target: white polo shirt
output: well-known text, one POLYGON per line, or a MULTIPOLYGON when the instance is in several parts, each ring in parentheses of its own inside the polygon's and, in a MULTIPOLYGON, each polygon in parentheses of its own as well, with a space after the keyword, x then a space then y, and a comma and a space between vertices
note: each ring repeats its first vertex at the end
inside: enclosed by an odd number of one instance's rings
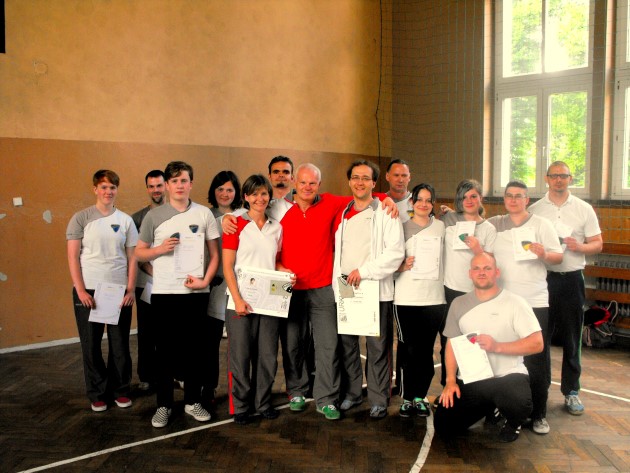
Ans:
MULTIPOLYGON (((547 218, 555 227, 560 223, 568 226, 572 228, 571 236, 575 238, 579 243, 582 243, 588 238, 600 235, 601 231, 598 220, 593 207, 579 198, 570 194, 567 200, 559 207, 554 204, 549 198, 549 192, 547 192, 543 198, 531 205, 528 209, 531 213, 547 218)), ((584 254, 565 249, 563 260, 561 264, 546 267, 549 271, 558 272, 567 272, 580 270, 584 269, 586 263, 584 254)))
MULTIPOLYGON (((515 259, 512 229, 517 227, 512 221, 509 214, 492 217, 487 220, 496 227, 497 233, 494 249, 494 255, 501 273, 499 284, 504 288, 524 298, 534 308, 548 307, 547 270, 543 261, 538 258, 521 261, 515 259)), ((535 237, 535 242, 542 244, 547 252, 562 253, 562 251, 557 234, 550 221, 537 215, 530 214, 529 218, 519 226, 522 227, 529 227, 533 230, 535 237)))

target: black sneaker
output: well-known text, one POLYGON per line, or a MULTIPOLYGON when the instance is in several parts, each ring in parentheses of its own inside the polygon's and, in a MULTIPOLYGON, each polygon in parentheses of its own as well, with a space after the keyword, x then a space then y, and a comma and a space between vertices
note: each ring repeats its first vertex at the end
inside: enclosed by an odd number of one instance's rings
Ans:
POLYGON ((517 428, 511 427, 507 421, 506 421, 499 434, 499 441, 506 443, 514 442, 519 436, 521 427, 519 425, 517 428))
POLYGON ((238 425, 246 425, 250 423, 250 418, 248 413, 244 411, 244 413, 235 414, 234 417, 234 423, 238 425))
POLYGON ((503 418, 498 408, 494 408, 494 410, 488 413, 485 418, 485 423, 491 425, 497 425, 503 418))
POLYGON ((279 417, 279 411, 272 407, 269 407, 269 408, 261 412, 260 415, 264 418, 269 420, 273 420, 279 417))
POLYGON ((413 403, 413 407, 417 416, 422 417, 426 417, 430 416, 430 410, 428 401, 421 398, 414 398, 413 403))
POLYGON ((403 402, 400 407, 399 412, 399 416, 403 418, 409 418, 411 415, 415 410, 411 401, 405 400, 403 400, 403 402))

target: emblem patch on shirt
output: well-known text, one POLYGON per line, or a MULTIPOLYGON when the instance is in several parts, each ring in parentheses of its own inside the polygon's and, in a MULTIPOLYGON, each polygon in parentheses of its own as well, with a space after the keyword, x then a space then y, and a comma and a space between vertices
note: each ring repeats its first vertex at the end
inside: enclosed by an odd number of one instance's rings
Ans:
POLYGON ((113 231, 117 233, 120 227, 120 225, 118 224, 111 224, 111 229, 112 227, 113 231))
POLYGON ((198 229, 199 229, 199 225, 193 224, 189 225, 189 227, 193 233, 197 233, 198 229))

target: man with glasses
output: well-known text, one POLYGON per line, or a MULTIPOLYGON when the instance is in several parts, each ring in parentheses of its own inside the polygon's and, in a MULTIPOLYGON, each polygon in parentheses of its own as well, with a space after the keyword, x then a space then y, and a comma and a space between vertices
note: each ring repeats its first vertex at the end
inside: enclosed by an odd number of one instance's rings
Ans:
MULTIPOLYGON (((394 286, 393 275, 406 255, 401 220, 388 215, 372 194, 379 175, 379 168, 369 160, 354 161, 346 172, 353 199, 338 216, 335 237, 335 251, 333 281, 343 278, 342 284, 358 287, 363 279, 379 281, 379 316, 380 336, 366 336, 367 355, 366 372, 368 387, 368 399, 371 405, 370 417, 376 419, 385 418, 391 392, 391 360, 394 286)), ((339 409, 345 411, 362 402, 362 392, 363 374, 360 355, 359 335, 341 335, 342 371, 343 401, 339 409)))
POLYGON ((581 366, 580 356, 585 294, 584 280, 582 272, 585 266, 585 256, 602 252, 603 242, 601 232, 597 218, 592 206, 572 194, 568 189, 573 180, 568 164, 558 160, 549 166, 546 178, 549 190, 543 198, 529 207, 531 213, 547 218, 554 224, 560 240, 565 248, 563 261, 560 265, 548 266, 547 279, 549 291, 549 333, 551 338, 555 332, 563 348, 563 355, 561 377, 561 391, 565 397, 565 406, 571 415, 582 415, 585 409, 579 398, 581 366))
POLYGON ((547 434, 550 429, 546 417, 546 407, 551 379, 550 355, 548 334, 549 300, 547 285, 547 265, 559 265, 562 261, 562 250, 555 230, 550 221, 545 218, 529 213, 527 207, 529 200, 527 187, 522 181, 511 181, 506 186, 504 196, 504 204, 507 211, 506 215, 492 217, 488 220, 497 230, 494 252, 502 276, 503 288, 523 297, 532 307, 541 327, 545 346, 541 353, 525 357, 525 364, 529 373, 533 401, 532 422, 533 431, 538 434, 547 434))

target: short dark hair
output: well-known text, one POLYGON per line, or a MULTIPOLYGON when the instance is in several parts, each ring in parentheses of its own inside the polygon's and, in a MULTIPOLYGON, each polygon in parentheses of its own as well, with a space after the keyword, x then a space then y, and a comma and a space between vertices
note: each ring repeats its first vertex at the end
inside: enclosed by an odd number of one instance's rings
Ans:
POLYGON ((410 200, 414 203, 418 200, 418 197, 421 190, 426 190, 430 193, 431 197, 431 203, 433 208, 428 216, 434 216, 435 214, 434 210, 436 198, 435 190, 430 184, 426 183, 422 183, 415 186, 412 191, 410 200))
POLYGON ((164 173, 165 181, 169 181, 172 177, 177 177, 183 172, 188 172, 191 182, 193 181, 193 170, 192 166, 182 161, 171 161, 166 167, 164 173))
POLYGON ((240 183, 237 176, 234 172, 227 170, 223 170, 216 174, 211 182, 208 193, 208 202, 215 208, 219 208, 215 193, 216 189, 228 182, 231 182, 235 191, 235 197, 230 206, 233 211, 241 207, 242 201, 240 183))
POLYGON ((566 162, 559 160, 557 160, 548 165, 547 172, 548 173, 550 168, 556 166, 560 166, 564 167, 568 170, 568 174, 571 175, 571 170, 569 166, 566 162))
POLYGON ((375 183, 378 180, 380 173, 378 166, 372 162, 367 160, 355 160, 350 166, 347 170, 347 177, 349 181, 352 174, 353 168, 363 165, 370 167, 372 170, 372 179, 375 183))
POLYGON ((404 165, 408 167, 409 169, 409 164, 405 161, 401 159, 395 159, 391 161, 390 162, 387 167, 386 172, 389 172, 392 166, 396 164, 404 165))
POLYGON ((114 171, 102 169, 95 172, 93 176, 93 184, 95 187, 101 182, 106 181, 118 187, 120 180, 118 175, 114 171))
POLYGON ((293 174, 293 172, 294 166, 292 161, 289 157, 281 155, 279 155, 272 158, 273 159, 269 162, 268 169, 268 173, 271 174, 271 171, 272 165, 278 162, 284 162, 289 163, 289 164, 291 168, 291 174, 293 174))
POLYGON ((270 198, 271 198, 273 190, 271 185, 269 181, 266 177, 261 174, 256 174, 248 177, 244 183, 242 190, 242 194, 243 206, 247 209, 249 209, 249 203, 245 199, 245 195, 250 195, 254 193, 258 188, 264 187, 268 192, 270 198))
MULTIPOLYGON (((458 213, 463 213, 463 202, 465 194, 471 190, 477 191, 481 199, 483 197, 481 184, 477 180, 473 179, 463 179, 458 185, 456 191, 455 202, 454 200, 455 211, 458 213)), ((482 204, 479 209, 479 215, 483 216, 485 212, 482 204)))
POLYGON ((527 194, 528 188, 527 186, 523 181, 519 180, 513 180, 509 182, 508 182, 505 188, 504 195, 505 193, 509 187, 515 187, 519 188, 524 189, 527 194))
POLYGON ((145 177, 145 185, 149 184, 148 183, 148 179, 151 178, 155 178, 160 177, 164 178, 164 172, 156 169, 157 170, 153 170, 147 173, 145 177))

